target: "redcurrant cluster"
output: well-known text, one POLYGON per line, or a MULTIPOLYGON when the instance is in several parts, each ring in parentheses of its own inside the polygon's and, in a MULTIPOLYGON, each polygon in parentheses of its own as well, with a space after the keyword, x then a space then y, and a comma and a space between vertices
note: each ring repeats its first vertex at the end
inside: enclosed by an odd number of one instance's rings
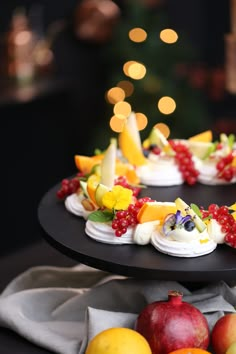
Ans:
POLYGON ((76 192, 80 186, 80 181, 81 173, 78 173, 76 176, 70 179, 66 178, 61 181, 61 185, 59 190, 58 190, 56 194, 59 199, 64 199, 68 196, 76 192))
POLYGON ((221 226, 221 231, 226 234, 225 235, 225 243, 229 245, 234 248, 236 248, 236 221, 230 213, 229 208, 226 206, 219 206, 216 204, 210 204, 207 210, 202 209, 201 207, 202 218, 212 218, 216 220, 221 226))
POLYGON ((115 236, 120 237, 127 232, 128 227, 130 226, 134 226, 138 223, 137 218, 138 213, 140 209, 144 203, 152 201, 153 200, 149 197, 142 197, 144 198, 137 199, 135 203, 136 204, 130 204, 127 210, 121 210, 116 212, 114 218, 112 222, 112 227, 115 231, 115 236))
POLYGON ((184 181, 186 181, 186 183, 190 185, 194 185, 197 181, 199 175, 199 171, 195 168, 195 166, 194 162, 192 158, 192 154, 188 148, 187 146, 182 143, 178 142, 174 142, 173 140, 169 140, 169 142, 172 148, 175 152, 175 160, 178 165, 179 170, 181 173, 183 177, 184 181))
POLYGON ((125 188, 131 189, 133 193, 133 196, 137 197, 139 194, 141 190, 141 187, 130 185, 125 176, 120 176, 116 178, 114 182, 115 185, 119 185, 125 188))
POLYGON ((236 168, 232 166, 233 156, 232 152, 226 156, 220 159, 217 163, 216 167, 218 171, 218 178, 223 179, 228 182, 230 182, 236 174, 236 168))

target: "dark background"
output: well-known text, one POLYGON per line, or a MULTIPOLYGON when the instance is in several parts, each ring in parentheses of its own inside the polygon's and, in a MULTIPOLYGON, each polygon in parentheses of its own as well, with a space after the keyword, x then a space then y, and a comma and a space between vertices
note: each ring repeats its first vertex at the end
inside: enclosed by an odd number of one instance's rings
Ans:
MULTIPOLYGON (((2 127, 7 143, 5 147, 7 165, 4 169, 7 173, 7 213, 6 234, 2 239, 0 253, 4 254, 14 249, 19 248, 40 238, 38 227, 37 212, 37 206, 44 193, 63 178, 76 172, 73 157, 76 153, 81 154, 92 154, 95 147, 106 147, 107 143, 101 133, 107 129, 108 123, 104 116, 105 103, 104 94, 106 86, 107 70, 102 58, 103 45, 91 44, 76 39, 69 25, 65 30, 59 33, 53 44, 54 60, 53 71, 47 79, 33 87, 33 91, 22 98, 14 88, 8 87, 2 77, 0 77, 0 112, 2 127)), ((208 1, 168 0, 167 5, 170 22, 177 29, 186 31, 199 52, 199 60, 209 68, 222 67, 224 63, 224 35, 230 31, 229 16, 229 1, 208 1)), ((63 19, 70 23, 77 0, 52 1, 42 0, 35 3, 43 5, 43 21, 42 32, 46 30, 50 24, 57 20, 63 19)), ((22 5, 29 9, 34 2, 29 0, 15 1, 0 1, 0 34, 4 34, 8 29, 10 19, 13 11, 17 6, 22 5)), ((225 113, 227 92, 224 99, 208 111, 225 113)))

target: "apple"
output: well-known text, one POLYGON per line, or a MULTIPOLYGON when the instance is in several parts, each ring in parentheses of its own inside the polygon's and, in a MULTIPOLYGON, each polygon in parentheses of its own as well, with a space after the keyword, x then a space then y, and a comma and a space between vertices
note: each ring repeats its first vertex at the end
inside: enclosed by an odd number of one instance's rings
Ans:
POLYGON ((236 313, 229 313, 222 316, 222 317, 218 319, 213 328, 211 334, 211 341, 213 349, 215 354, 225 354, 227 350, 233 342, 236 342, 236 313))
POLYGON ((236 354, 236 341, 232 343, 229 347, 226 352, 226 354, 236 354))

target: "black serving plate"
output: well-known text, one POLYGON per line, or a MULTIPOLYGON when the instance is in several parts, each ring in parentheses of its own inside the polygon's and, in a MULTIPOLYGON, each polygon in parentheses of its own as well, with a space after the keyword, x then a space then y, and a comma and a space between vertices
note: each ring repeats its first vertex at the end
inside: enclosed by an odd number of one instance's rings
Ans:
MULTIPOLYGON (((82 263, 98 269, 117 274, 138 278, 168 280, 187 282, 206 282, 218 280, 231 281, 236 279, 236 250, 226 245, 218 245, 215 251, 210 254, 194 258, 180 258, 166 255, 159 252, 151 245, 144 246, 134 245, 110 245, 97 242, 88 237, 84 232, 85 226, 84 220, 71 214, 66 210, 62 201, 57 200, 56 193, 60 186, 60 183, 48 191, 43 197, 39 205, 38 212, 39 223, 43 232, 43 237, 54 247, 64 254, 82 263)), ((235 203, 236 195, 236 185, 208 186, 198 184, 193 186, 184 185, 169 187, 159 187, 145 188, 142 192, 142 196, 149 196, 159 201, 174 201, 176 197, 180 197, 187 203, 194 203, 200 206, 208 207, 209 204, 214 203, 221 205, 230 205, 235 203)))

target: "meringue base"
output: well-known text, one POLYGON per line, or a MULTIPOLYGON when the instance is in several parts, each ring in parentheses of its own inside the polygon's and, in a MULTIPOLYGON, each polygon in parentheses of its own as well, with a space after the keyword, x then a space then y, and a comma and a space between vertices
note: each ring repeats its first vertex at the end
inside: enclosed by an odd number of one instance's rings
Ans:
POLYGON ((111 224, 91 221, 92 220, 87 220, 85 226, 85 233, 91 238, 98 242, 109 244, 114 244, 118 245, 127 244, 134 244, 133 235, 133 228, 128 228, 127 232, 120 237, 115 236, 114 230, 112 229, 111 224))
POLYGON ((167 239, 167 236, 162 235, 159 231, 152 234, 151 240, 151 244, 159 251, 168 255, 177 257, 186 258, 197 257, 205 255, 210 253, 214 251, 217 247, 217 243, 210 239, 206 242, 200 243, 200 240, 193 240, 190 242, 180 242, 167 239))

